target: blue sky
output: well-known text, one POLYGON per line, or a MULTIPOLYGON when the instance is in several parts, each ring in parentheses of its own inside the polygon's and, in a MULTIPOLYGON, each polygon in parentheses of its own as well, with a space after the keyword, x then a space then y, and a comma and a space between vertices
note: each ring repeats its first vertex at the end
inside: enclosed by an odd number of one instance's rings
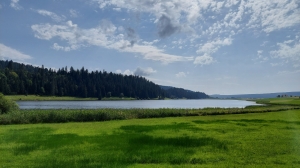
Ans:
POLYGON ((227 0, 223 1, 213 0, 175 0, 171 1, 163 0, 47 0, 40 1, 32 0, 1 0, 0 5, 0 59, 9 60, 56 69, 64 67, 86 68, 90 71, 101 70, 129 75, 132 74, 142 76, 157 84, 184 88, 209 94, 232 94, 263 93, 289 91, 300 91, 300 0, 227 0))

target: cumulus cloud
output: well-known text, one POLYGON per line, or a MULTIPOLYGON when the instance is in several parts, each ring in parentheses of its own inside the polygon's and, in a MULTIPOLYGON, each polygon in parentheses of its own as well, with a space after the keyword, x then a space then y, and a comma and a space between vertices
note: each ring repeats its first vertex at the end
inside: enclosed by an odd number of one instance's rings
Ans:
POLYGON ((143 68, 138 67, 134 72, 134 75, 141 76, 150 76, 152 74, 157 72, 157 71, 152 69, 151 67, 143 69, 143 68))
POLYGON ((186 77, 186 73, 184 72, 180 72, 175 75, 178 79, 179 78, 186 77))
POLYGON ((281 1, 283 0, 266 0, 262 1, 256 0, 227 0, 222 2, 214 0, 196 1, 192 0, 188 1, 184 0, 169 1, 161 0, 117 0, 91 0, 99 4, 99 8, 103 9, 109 7, 121 9, 125 9, 129 11, 145 13, 149 13, 155 17, 157 26, 157 30, 159 37, 164 38, 172 35, 179 31, 182 32, 194 32, 196 38, 201 38, 200 33, 212 35, 218 34, 228 35, 233 33, 236 34, 246 29, 259 28, 268 33, 278 30, 296 25, 300 23, 299 15, 300 15, 299 3, 295 0, 281 1), (218 18, 217 21, 213 19, 218 18))
MULTIPOLYGON (((42 39, 47 40, 57 37, 68 45, 64 46, 57 41, 53 44, 52 48, 56 50, 69 51, 79 49, 80 47, 93 45, 116 50, 120 52, 128 52, 136 54, 148 60, 159 61, 166 64, 183 61, 192 61, 196 64, 206 65, 211 64, 214 60, 213 56, 220 48, 231 45, 235 35, 250 29, 255 31, 247 31, 250 32, 258 32, 254 29, 268 33, 295 26, 300 25, 300 14, 299 3, 295 0, 281 1, 283 0, 267 0, 263 1, 253 0, 228 0, 224 1, 210 0, 200 1, 192 0, 188 1, 184 0, 167 1, 163 0, 89 0, 95 3, 104 11, 107 7, 110 10, 138 14, 145 14, 152 19, 144 21, 148 24, 152 23, 156 28, 156 32, 162 43, 167 40, 163 38, 178 36, 184 33, 182 44, 176 44, 175 48, 186 48, 191 49, 199 56, 195 58, 193 56, 187 57, 179 55, 166 53, 167 47, 162 48, 156 47, 154 41, 150 42, 140 39, 139 30, 131 27, 125 28, 121 26, 116 27, 111 21, 103 20, 99 26, 87 29, 83 29, 69 21, 65 24, 52 25, 46 24, 32 25, 32 29, 35 33, 35 37, 42 39)), ((44 15, 50 17, 54 20, 60 20, 52 13, 44 13, 44 15)), ((77 15, 74 10, 69 10, 71 17, 76 17, 77 15)), ((273 52, 273 56, 281 54, 273 52)), ((289 46, 293 48, 290 44, 282 44, 289 46)), ((179 39, 170 39, 176 41, 179 39)))
POLYGON ((126 75, 132 75, 135 73, 133 72, 128 69, 127 70, 126 69, 123 73, 122 70, 116 70, 116 73, 126 75))
POLYGON ((10 6, 14 9, 17 10, 21 10, 22 8, 23 7, 19 5, 19 0, 11 0, 10 6))
POLYGON ((121 8, 113 8, 114 11, 116 11, 120 12, 121 10, 121 8))
POLYGON ((214 62, 213 57, 209 56, 211 55, 205 54, 203 56, 199 56, 195 58, 194 63, 194 64, 198 65, 196 64, 203 65, 208 65, 214 62))
POLYGON ((175 62, 191 61, 195 58, 191 57, 185 57, 176 55, 168 54, 164 53, 164 50, 160 49, 157 48, 157 47, 149 45, 135 45, 135 46, 131 48, 127 48, 122 51, 126 52, 139 53, 143 55, 144 59, 149 60, 159 61, 163 63, 163 64, 167 64, 175 62))
POLYGON ((61 17, 54 13, 46 10, 37 10, 37 14, 38 13, 44 16, 48 16, 53 20, 57 22, 60 22, 64 20, 66 18, 62 17, 61 17))
POLYGON ((28 55, 24 54, 21 52, 17 50, 4 45, 0 43, 0 59, 5 59, 19 61, 25 61, 23 60, 31 59, 32 57, 28 55))
POLYGON ((296 25, 300 23, 300 9, 299 9, 297 0, 284 1, 280 0, 272 0, 262 1, 252 0, 247 2, 245 6, 251 11, 250 19, 247 25, 247 26, 254 27, 262 27, 265 32, 270 33, 270 32, 284 28, 290 27, 296 25))
POLYGON ((219 38, 210 42, 208 42, 202 45, 201 44, 199 48, 196 52, 199 54, 204 54, 201 56, 195 57, 194 64, 207 65, 212 64, 214 60, 212 56, 210 55, 218 51, 220 47, 230 45, 232 44, 232 38, 228 38, 220 39, 219 38))
POLYGON ((77 18, 79 14, 76 10, 70 9, 69 12, 71 17, 76 18, 77 18))
POLYGON ((81 45, 73 44, 72 44, 68 46, 61 46, 56 43, 54 43, 52 47, 53 49, 59 51, 59 50, 66 51, 70 51, 75 50, 81 47, 81 45))
POLYGON ((300 54, 299 56, 300 50, 300 42, 291 43, 293 42, 289 40, 290 41, 285 41, 282 43, 277 43, 278 49, 279 50, 274 50, 269 53, 273 56, 271 57, 278 58, 288 60, 290 60, 294 62, 294 63, 298 62, 299 64, 300 60, 300 54))
POLYGON ((257 53, 257 58, 253 59, 256 60, 257 60, 261 63, 266 61, 270 59, 269 58, 265 56, 264 56, 263 52, 265 51, 262 50, 258 50, 257 53))
POLYGON ((201 45, 199 49, 198 48, 197 53, 203 53, 210 54, 214 53, 222 46, 231 45, 232 43, 232 39, 230 38, 224 38, 223 40, 221 39, 217 39, 213 41, 205 43, 206 44, 201 45))
POLYGON ((105 8, 111 6, 122 9, 126 9, 129 11, 133 11, 144 12, 152 14, 156 17, 156 21, 158 33, 159 37, 164 38, 170 36, 176 32, 186 29, 191 29, 190 25, 196 23, 201 16, 200 12, 201 8, 205 7, 210 4, 205 2, 190 1, 180 0, 175 1, 155 0, 142 0, 144 1, 136 0, 121 0, 117 1, 103 0, 92 0, 99 4, 99 8, 105 8), (179 23, 183 21, 184 19, 184 23, 179 23))
MULTIPOLYGON (((54 43, 52 48, 56 50, 61 50, 68 51, 75 50, 83 46, 93 45, 96 46, 104 47, 104 48, 117 50, 121 52, 125 52, 136 53, 142 55, 144 59, 158 61, 162 62, 164 64, 175 62, 186 61, 192 61, 194 57, 186 57, 175 55, 165 53, 165 51, 156 47, 152 45, 144 44, 139 44, 133 45, 131 40, 126 40, 125 36, 117 31, 117 27, 107 20, 103 20, 100 25, 94 28, 88 29, 84 29, 80 28, 75 24, 71 21, 67 21, 66 23, 58 25, 52 25, 48 23, 44 24, 39 24, 31 26, 36 38, 45 40, 49 40, 55 37, 59 37, 62 41, 66 41, 68 44, 68 46, 62 46, 57 43, 54 43), (131 45, 133 47, 127 47, 131 45)), ((129 33, 130 37, 134 35, 129 33)), ((134 31, 128 31, 132 33, 134 31)))

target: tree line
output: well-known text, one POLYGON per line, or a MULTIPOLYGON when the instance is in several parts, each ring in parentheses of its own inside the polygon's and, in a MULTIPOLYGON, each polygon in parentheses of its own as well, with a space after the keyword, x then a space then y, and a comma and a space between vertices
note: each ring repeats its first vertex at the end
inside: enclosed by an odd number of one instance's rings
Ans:
POLYGON ((207 98, 206 94, 199 92, 193 92, 182 89, 174 88, 165 90, 158 85, 140 76, 116 74, 111 72, 101 71, 89 71, 83 67, 81 69, 77 69, 64 67, 57 70, 45 68, 44 66, 40 67, 36 67, 31 65, 27 65, 6 60, 6 61, 0 60, 0 92, 6 95, 25 95, 29 94, 53 96, 62 96, 87 97, 96 97, 100 99, 104 97, 133 97, 139 99, 156 99, 154 98, 162 99, 166 97, 171 98, 183 98, 183 97, 191 99, 198 98, 207 98))

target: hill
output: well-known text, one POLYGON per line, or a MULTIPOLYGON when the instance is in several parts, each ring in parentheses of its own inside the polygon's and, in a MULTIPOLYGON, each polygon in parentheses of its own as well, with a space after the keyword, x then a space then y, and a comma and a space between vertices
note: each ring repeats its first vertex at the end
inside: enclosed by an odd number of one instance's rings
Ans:
POLYGON ((140 76, 116 74, 111 72, 101 71, 94 71, 90 72, 82 66, 81 70, 77 69, 64 67, 57 70, 41 67, 37 67, 30 65, 26 65, 10 61, 6 61, 0 60, 0 92, 1 92, 7 95, 28 95, 63 96, 84 97, 82 98, 91 97, 96 97, 101 100, 104 97, 131 97, 139 99, 149 99, 180 98, 195 99, 208 98, 208 95, 202 92, 194 92, 180 88, 168 87, 162 87, 140 76))
POLYGON ((160 86, 164 91, 165 89, 166 95, 167 97, 175 99, 177 98, 196 99, 203 99, 208 98, 210 97, 206 94, 202 92, 196 92, 189 90, 184 89, 182 88, 178 88, 170 86, 160 86))
POLYGON ((115 74, 111 72, 101 71, 94 71, 90 72, 83 67, 79 70, 72 67, 69 68, 65 67, 57 70, 41 67, 37 67, 22 64, 11 61, 0 61, 0 91, 7 95, 23 95, 32 94, 36 95, 59 96, 88 97, 96 97, 100 99, 103 97, 133 97, 139 99, 152 99, 165 96, 164 91, 157 85, 150 81, 149 81, 144 78, 139 76, 115 74))
POLYGON ((282 97, 299 96, 300 96, 300 92, 277 92, 275 93, 270 93, 254 94, 245 94, 229 95, 210 95, 210 97, 214 98, 229 99, 227 98, 241 99, 245 99, 250 98, 254 99, 265 98, 274 98, 279 96, 282 97))

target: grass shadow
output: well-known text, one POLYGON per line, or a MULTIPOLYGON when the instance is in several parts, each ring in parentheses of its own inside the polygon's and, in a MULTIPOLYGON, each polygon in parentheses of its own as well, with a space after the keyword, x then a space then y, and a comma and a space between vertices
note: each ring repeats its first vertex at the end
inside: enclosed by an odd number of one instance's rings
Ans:
POLYGON ((157 130, 171 130, 175 131, 180 129, 187 130, 200 130, 191 124, 183 123, 169 125, 147 126, 138 127, 138 125, 126 126, 120 127, 121 132, 111 134, 88 136, 80 136, 76 134, 52 134, 56 130, 46 127, 19 129, 14 129, 7 131, 0 142, 3 143, 13 143, 14 147, 10 150, 15 156, 28 157, 35 152, 41 153, 43 155, 34 158, 36 167, 93 167, 124 167, 138 163, 186 164, 200 162, 199 160, 191 160, 192 156, 198 151, 204 149, 222 151, 226 152, 228 150, 227 143, 211 137, 192 137, 188 136, 168 137, 163 136, 159 137, 155 136, 147 135, 145 133, 157 130))
POLYGON ((165 125, 146 125, 148 126, 140 125, 132 125, 122 126, 121 125, 120 130, 124 131, 128 133, 147 133, 160 130, 176 131, 176 132, 181 130, 198 131, 204 131, 204 129, 196 127, 194 125, 187 123, 173 123, 175 124, 165 125))

